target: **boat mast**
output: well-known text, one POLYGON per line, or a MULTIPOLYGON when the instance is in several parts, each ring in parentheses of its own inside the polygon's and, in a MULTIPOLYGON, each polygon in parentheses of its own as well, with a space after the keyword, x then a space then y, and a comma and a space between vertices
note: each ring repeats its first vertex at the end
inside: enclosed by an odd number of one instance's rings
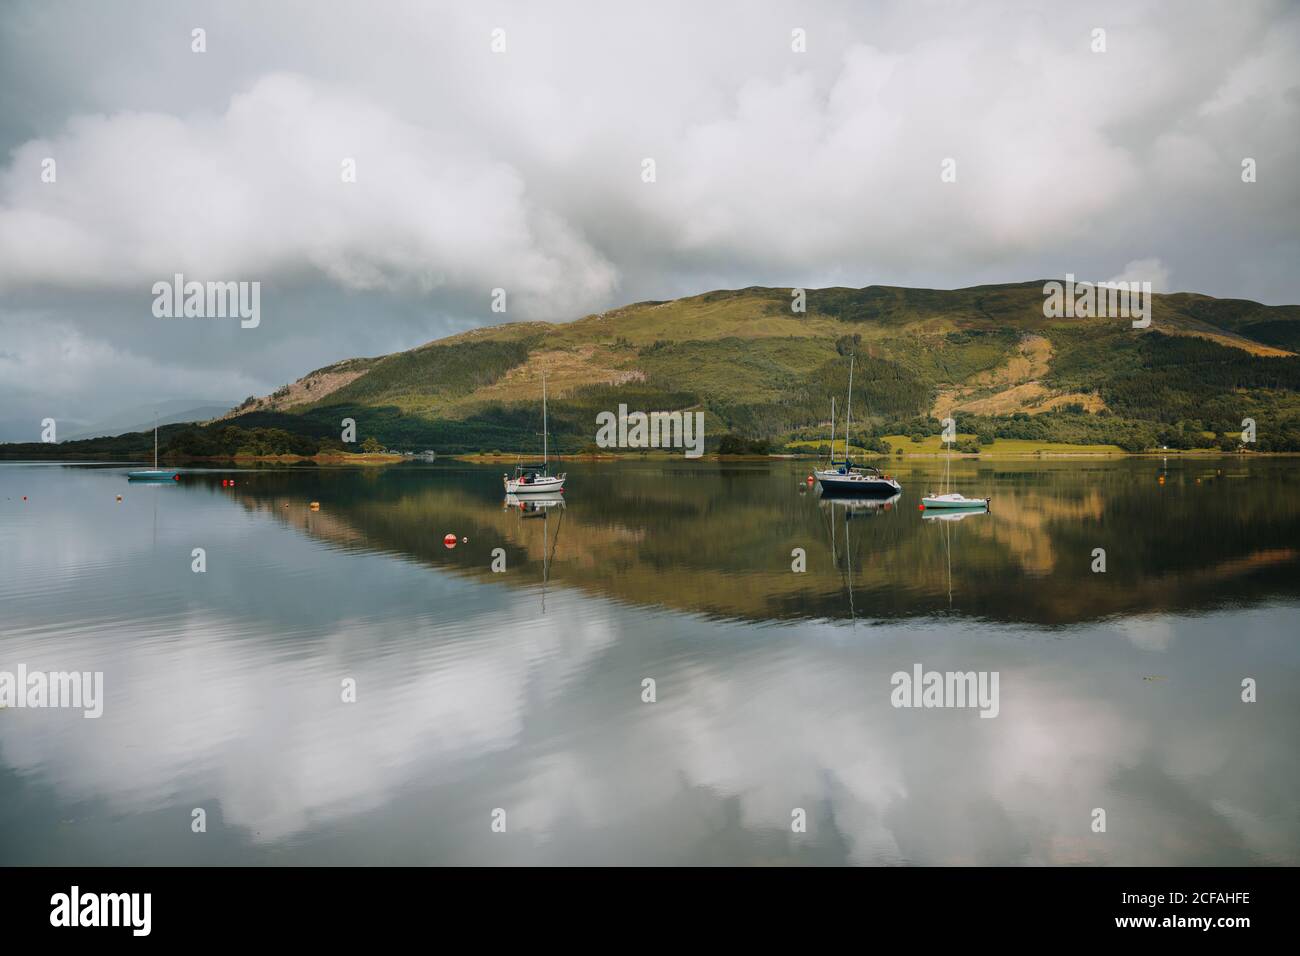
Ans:
POLYGON ((157 418, 157 413, 155 410, 154 446, 154 462, 153 467, 156 472, 158 469, 158 455, 157 432, 158 425, 157 418))
POLYGON ((543 428, 544 450, 544 468, 548 460, 547 428, 546 379, 544 370, 542 374, 543 394, 543 428))
POLYGON ((845 452, 846 468, 849 461, 849 435, 851 427, 851 403, 852 385, 854 362, 855 356, 851 355, 849 383, 848 388, 848 393, 846 405, 845 452))
POLYGON ((830 447, 830 467, 834 469, 834 446, 835 424, 836 410, 835 397, 832 395, 831 412, 831 421, 832 425, 830 447))
MULTIPOLYGON (((950 473, 951 455, 952 441, 947 441, 947 453, 945 465, 945 481, 944 494, 950 493, 950 473)), ((955 423, 954 425, 954 434, 955 432, 955 423)))

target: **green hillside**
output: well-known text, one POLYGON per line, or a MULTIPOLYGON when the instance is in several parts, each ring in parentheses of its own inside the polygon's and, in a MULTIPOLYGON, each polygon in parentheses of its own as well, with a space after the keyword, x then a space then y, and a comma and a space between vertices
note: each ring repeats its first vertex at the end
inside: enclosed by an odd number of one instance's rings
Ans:
POLYGON ((882 451, 885 436, 908 436, 908 445, 939 433, 939 418, 954 416, 970 451, 997 439, 1145 448, 1236 447, 1245 417, 1257 422, 1256 451, 1300 451, 1300 306, 1275 307, 1186 293, 1156 295, 1150 328, 1135 330, 1127 318, 1044 318, 1042 281, 945 291, 887 287, 808 289, 806 312, 793 313, 789 289, 757 288, 715 292, 666 302, 642 302, 565 323, 517 323, 478 329, 393 355, 340 361, 260 398, 250 398, 222 422, 169 433, 166 444, 173 454, 220 453, 248 436, 223 429, 276 429, 317 443, 339 438, 342 418, 356 419, 358 441, 370 438, 393 449, 456 451, 529 450, 541 444, 541 372, 548 374, 552 447, 571 454, 593 445, 596 413, 625 404, 633 411, 703 410, 710 451, 728 434, 766 441, 772 448, 825 441, 831 396, 845 400, 849 354, 856 355, 853 401, 856 442, 882 451))

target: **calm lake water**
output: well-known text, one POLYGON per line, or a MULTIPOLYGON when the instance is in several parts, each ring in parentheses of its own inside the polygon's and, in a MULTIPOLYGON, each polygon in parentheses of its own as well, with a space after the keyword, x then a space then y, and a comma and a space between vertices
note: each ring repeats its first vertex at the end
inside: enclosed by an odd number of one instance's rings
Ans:
POLYGON ((407 864, 1295 864, 1300 862, 1300 628, 1300 487, 1294 459, 954 462, 955 490, 993 497, 992 511, 949 521, 923 517, 917 502, 940 483, 941 462, 898 463, 903 496, 886 508, 853 508, 824 501, 804 483, 808 463, 570 462, 565 506, 524 510, 503 503, 499 466, 441 463, 376 469, 227 470, 187 474, 175 485, 129 485, 121 467, 0 464, 0 671, 103 671, 103 715, 12 707, 0 711, 0 864, 402 863, 407 864), (998 673, 998 716, 985 720, 975 708, 895 708, 891 674, 924 670, 998 673), (1257 702, 1242 702, 1244 678, 1257 680, 1257 702), (206 811, 206 833, 191 832, 194 808, 206 811), (192 571, 193 548, 206 550, 206 573, 192 571), (804 549, 807 571, 792 571, 793 549, 804 549), (806 814, 806 833, 791 831, 796 807, 806 814), (1096 548, 1105 549, 1106 573, 1093 572, 1096 548), (1105 810, 1105 832, 1093 832, 1094 809, 1105 810), (342 701, 346 679, 355 680, 356 702, 342 701))

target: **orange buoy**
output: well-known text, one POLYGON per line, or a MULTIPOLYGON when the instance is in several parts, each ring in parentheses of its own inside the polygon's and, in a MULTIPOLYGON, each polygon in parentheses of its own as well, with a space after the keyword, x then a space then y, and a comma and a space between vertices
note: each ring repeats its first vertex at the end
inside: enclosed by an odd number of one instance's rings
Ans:
POLYGON ((923 503, 918 504, 918 510, 923 511, 925 510, 925 507, 923 503))
POLYGON ((320 503, 317 501, 312 501, 309 506, 311 511, 320 511, 320 503))
POLYGON ((444 544, 447 549, 454 549, 457 543, 456 535, 450 532, 445 535, 443 540, 444 544))
POLYGON ((806 483, 809 485, 813 484, 815 480, 814 476, 811 474, 809 474, 806 479, 806 483))

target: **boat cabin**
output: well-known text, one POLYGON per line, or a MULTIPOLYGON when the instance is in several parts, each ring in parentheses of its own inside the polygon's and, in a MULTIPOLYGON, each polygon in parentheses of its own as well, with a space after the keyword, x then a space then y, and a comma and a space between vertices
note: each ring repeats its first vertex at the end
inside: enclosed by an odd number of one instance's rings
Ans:
POLYGON ((839 474, 845 475, 856 472, 871 477, 884 477, 882 472, 876 467, 865 465, 858 465, 847 459, 842 461, 831 461, 832 468, 839 474))
POLYGON ((515 466, 513 478, 523 484, 532 484, 536 479, 547 476, 547 466, 542 463, 533 463, 531 464, 519 464, 515 466))

